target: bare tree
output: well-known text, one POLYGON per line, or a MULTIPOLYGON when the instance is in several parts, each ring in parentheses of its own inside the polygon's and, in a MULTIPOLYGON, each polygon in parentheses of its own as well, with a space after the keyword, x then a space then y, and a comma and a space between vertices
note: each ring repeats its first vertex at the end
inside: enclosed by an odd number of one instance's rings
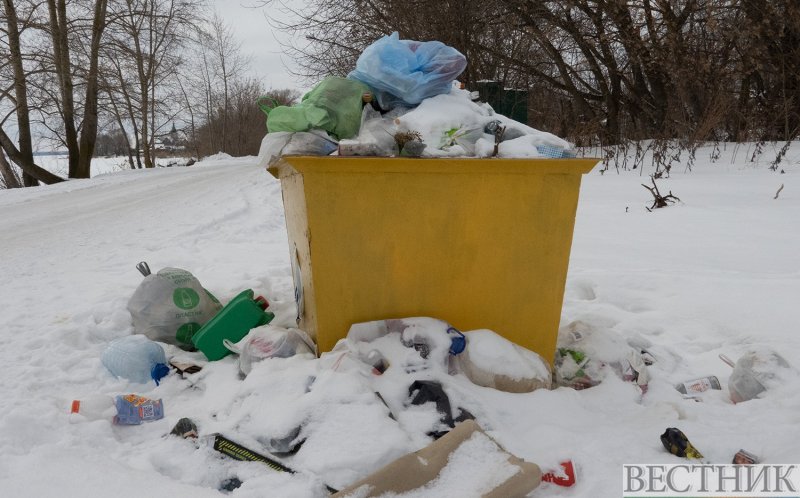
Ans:
POLYGON ((645 0, 623 1, 573 0, 569 2, 516 0, 467 0, 456 5, 448 2, 369 0, 310 0, 305 9, 296 9, 278 0, 262 2, 271 9, 282 8, 291 16, 289 21, 272 21, 275 26, 293 35, 304 34, 305 43, 293 41, 286 49, 300 65, 300 75, 313 79, 329 74, 345 75, 352 69, 361 50, 380 36, 397 30, 403 38, 443 41, 467 55, 468 67, 460 79, 468 84, 478 79, 496 79, 506 87, 527 88, 535 125, 581 141, 599 138, 602 143, 620 143, 623 139, 680 138, 689 142, 710 139, 790 139, 800 134, 800 4, 795 0, 645 0))
POLYGON ((210 22, 208 39, 216 68, 216 76, 222 86, 222 99, 221 128, 220 133, 223 150, 227 149, 229 145, 228 121, 231 110, 230 102, 231 98, 230 92, 232 84, 241 76, 245 68, 250 62, 250 58, 241 55, 241 43, 237 41, 231 29, 216 12, 210 22))
POLYGON ((230 106, 227 119, 231 134, 236 140, 230 140, 226 148, 222 150, 213 148, 212 136, 217 133, 224 111, 221 109, 210 118, 197 128, 192 145, 198 152, 198 157, 222 151, 237 156, 257 154, 261 141, 266 133, 265 116, 256 104, 260 98, 266 98, 272 103, 280 105, 290 105, 296 102, 299 97, 299 92, 287 89, 264 91, 260 83, 252 79, 246 79, 234 82, 231 88, 230 106))
POLYGON ((173 83, 183 59, 181 53, 189 33, 196 24, 201 13, 201 4, 194 0, 114 0, 108 41, 105 54, 111 68, 107 81, 111 97, 118 100, 117 111, 121 121, 128 119, 132 122, 137 162, 141 160, 145 168, 155 167, 154 154, 155 139, 163 126, 172 119, 179 110, 175 106, 173 83))
POLYGON ((23 186, 37 186, 39 181, 50 183, 55 183, 64 180, 37 165, 33 159, 33 150, 31 129, 30 108, 28 101, 28 80, 29 72, 25 70, 20 32, 31 25, 31 20, 35 14, 35 6, 31 5, 24 21, 19 18, 17 8, 11 0, 3 0, 3 10, 6 29, 4 31, 8 60, 11 70, 11 79, 13 90, 13 97, 10 91, 4 89, 0 96, 0 102, 6 100, 11 102, 11 112, 0 120, 0 148, 23 171, 23 186), (19 149, 3 128, 8 120, 13 115, 16 119, 19 149))
POLYGON ((795 0, 753 1, 742 1, 742 28, 737 37, 737 49, 742 54, 741 71, 741 114, 756 114, 760 119, 762 134, 757 139, 772 140, 776 139, 791 140, 800 134, 800 6, 795 0))
MULTIPOLYGON (((23 62, 20 39, 20 27, 16 9, 11 0, 3 0, 7 28, 6 30, 8 41, 8 59, 13 71, 14 103, 19 139, 19 156, 22 161, 33 164, 33 154, 29 112, 27 98, 27 80, 25 71, 23 67, 23 62)), ((23 175, 24 186, 31 186, 38 185, 38 179, 26 172, 23 175)))
MULTIPOLYGON (((63 180, 34 164, 33 132, 44 133, 69 151, 69 177, 88 178, 99 129, 112 123, 116 129, 114 144, 124 143, 131 167, 154 167, 156 139, 163 137, 164 125, 186 118, 194 131, 201 125, 215 129, 209 135, 212 144, 235 153, 253 150, 254 133, 242 133, 242 126, 259 118, 255 101, 262 90, 259 84, 242 78, 249 60, 243 56, 232 30, 216 15, 205 22, 205 4, 199 0, 0 0, 0 112, 0 147, 3 151, 2 174, 4 184, 13 187, 15 171, 6 158, 21 169, 24 185, 63 180), (198 46, 199 70, 185 72, 200 78, 179 79, 179 71, 186 59, 189 45, 198 46)), ((107 135, 104 145, 111 144, 107 135)))
POLYGON ((74 98, 75 88, 70 49, 70 37, 84 35, 83 30, 75 32, 68 17, 66 0, 47 0, 50 35, 52 39, 54 70, 59 85, 60 95, 60 112, 64 125, 64 140, 69 152, 69 178, 89 178, 98 124, 98 59, 100 51, 100 45, 106 25, 107 0, 95 0, 91 13, 91 24, 89 35, 88 69, 84 76, 85 93, 83 100, 83 117, 78 123, 74 98))
MULTIPOLYGON (((312 81, 330 74, 345 76, 354 68, 357 59, 364 48, 382 36, 397 30, 403 38, 441 41, 456 48, 467 57, 468 65, 461 79, 467 84, 482 78, 508 75, 508 65, 502 60, 487 55, 482 46, 493 46, 513 54, 524 38, 515 35, 496 0, 464 0, 460 2, 432 2, 425 0, 411 0, 404 2, 385 0, 311 0, 301 9, 281 0, 266 0, 262 5, 282 12, 282 16, 273 18, 271 22, 273 26, 291 34, 302 34, 303 38, 284 44, 284 50, 299 66, 298 75, 312 81)), ((508 78, 515 79, 516 73, 508 78)))
MULTIPOLYGON (((266 93, 259 81, 243 76, 251 58, 242 54, 241 47, 232 30, 215 14, 208 22, 198 27, 193 34, 193 48, 188 54, 192 62, 186 65, 179 79, 179 86, 189 124, 186 128, 190 146, 198 157, 223 151, 233 155, 255 154, 266 130, 263 115, 256 104, 257 99, 266 93)), ((288 103, 296 98, 296 91, 271 92, 279 95, 288 103)))

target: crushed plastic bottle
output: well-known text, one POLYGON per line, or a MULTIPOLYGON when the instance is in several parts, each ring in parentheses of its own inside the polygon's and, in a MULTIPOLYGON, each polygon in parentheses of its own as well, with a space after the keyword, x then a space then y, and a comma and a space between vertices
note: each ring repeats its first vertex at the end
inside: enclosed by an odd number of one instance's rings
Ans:
POLYGON ((144 384, 153 381, 158 385, 161 379, 169 373, 165 352, 159 344, 142 335, 137 334, 120 338, 111 342, 103 353, 101 360, 104 366, 114 375, 135 382, 144 384))

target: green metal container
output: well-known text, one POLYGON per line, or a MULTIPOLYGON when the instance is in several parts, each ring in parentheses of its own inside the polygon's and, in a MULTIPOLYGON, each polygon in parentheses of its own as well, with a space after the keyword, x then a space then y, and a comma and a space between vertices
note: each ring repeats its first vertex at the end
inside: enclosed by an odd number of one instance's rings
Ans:
POLYGON ((270 323, 274 317, 273 313, 265 311, 268 305, 267 301, 260 296, 254 298, 254 292, 249 289, 242 292, 234 298, 196 333, 191 337, 191 341, 198 350, 202 351, 210 361, 219 360, 232 352, 224 346, 223 341, 226 339, 234 343, 240 341, 251 329, 270 323))

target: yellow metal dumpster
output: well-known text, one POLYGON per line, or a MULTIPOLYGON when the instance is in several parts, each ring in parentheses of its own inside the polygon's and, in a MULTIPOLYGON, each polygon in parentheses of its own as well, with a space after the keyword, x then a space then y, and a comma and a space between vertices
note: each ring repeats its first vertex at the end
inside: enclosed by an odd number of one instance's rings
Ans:
POLYGON ((490 329, 553 362, 581 177, 597 163, 597 159, 518 159, 330 157, 288 157, 270 166, 269 172, 281 180, 298 307, 298 325, 316 339, 320 352, 329 350, 346 335, 352 323, 391 318, 427 316, 443 319, 461 330, 490 329))

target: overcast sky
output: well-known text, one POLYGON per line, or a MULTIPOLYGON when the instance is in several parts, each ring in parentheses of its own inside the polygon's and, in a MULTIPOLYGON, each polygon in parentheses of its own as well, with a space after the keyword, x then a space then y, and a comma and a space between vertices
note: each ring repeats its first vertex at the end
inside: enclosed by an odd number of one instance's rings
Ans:
MULTIPOLYGON (((267 15, 280 16, 279 5, 272 7, 252 7, 259 4, 260 0, 211 0, 211 4, 233 29, 242 45, 242 53, 252 56, 251 74, 261 79, 266 89, 290 88, 304 91, 308 89, 308 85, 304 85, 299 79, 290 75, 288 68, 294 67, 291 59, 281 53, 280 40, 289 40, 288 35, 273 29, 268 22, 267 15)), ((286 3, 298 7, 303 5, 303 0, 286 0, 286 3)))

